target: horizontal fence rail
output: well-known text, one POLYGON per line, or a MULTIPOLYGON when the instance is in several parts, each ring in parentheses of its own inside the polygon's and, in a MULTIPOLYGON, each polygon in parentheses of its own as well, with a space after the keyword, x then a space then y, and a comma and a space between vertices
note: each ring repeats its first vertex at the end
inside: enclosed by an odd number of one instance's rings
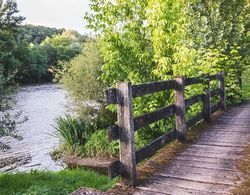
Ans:
POLYGON ((204 75, 200 77, 190 78, 178 77, 173 80, 154 82, 135 85, 131 85, 130 83, 118 83, 116 88, 109 89, 105 91, 105 100, 107 105, 112 104, 117 104, 117 124, 108 127, 108 141, 119 140, 120 144, 120 159, 111 163, 109 166, 108 171, 109 177, 113 178, 119 175, 121 175, 122 182, 133 187, 136 183, 136 164, 152 156, 161 148, 170 142, 176 139, 185 143, 187 139, 187 129, 204 119, 206 122, 210 122, 211 114, 220 108, 224 112, 226 108, 225 101, 225 74, 223 73, 213 75, 204 75), (175 94, 175 103, 166 107, 161 108, 155 111, 134 118, 133 115, 132 99, 161 91, 174 90, 175 94), (139 129, 147 126, 160 120, 170 118, 168 117, 175 116, 175 129, 160 136, 136 152, 134 140, 134 132, 139 129), (185 86, 194 85, 197 84, 202 84, 206 87, 203 94, 196 95, 190 98, 185 100, 185 86), (203 110, 186 121, 186 109, 196 103, 203 103, 203 110), (219 81, 219 88, 210 91, 210 81, 214 80, 219 81), (215 96, 219 96, 219 101, 211 106, 211 97, 215 96))

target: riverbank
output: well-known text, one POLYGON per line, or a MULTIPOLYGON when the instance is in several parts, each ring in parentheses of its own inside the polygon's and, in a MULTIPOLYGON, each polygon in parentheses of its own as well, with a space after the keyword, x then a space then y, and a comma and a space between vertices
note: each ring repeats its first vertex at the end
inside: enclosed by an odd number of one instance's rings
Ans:
POLYGON ((36 171, 28 173, 6 174, 0 174, 0 195, 19 194, 34 194, 38 195, 49 194, 58 195, 65 194, 69 194, 74 191, 81 187, 93 188, 99 190, 104 191, 112 187, 115 181, 111 181, 108 177, 98 174, 92 171, 83 170, 77 169, 79 170, 64 170, 56 172, 40 172, 36 171))

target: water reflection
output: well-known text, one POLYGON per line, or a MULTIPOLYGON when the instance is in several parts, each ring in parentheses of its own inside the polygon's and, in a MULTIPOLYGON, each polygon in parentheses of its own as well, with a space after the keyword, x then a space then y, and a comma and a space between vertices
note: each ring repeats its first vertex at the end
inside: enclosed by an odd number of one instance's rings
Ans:
POLYGON ((24 123, 18 126, 19 133, 24 139, 20 141, 10 138, 6 140, 10 145, 11 149, 4 152, 0 152, 0 159, 10 159, 16 158, 17 160, 16 164, 12 165, 9 167, 0 168, 0 171, 8 171, 12 169, 15 171, 25 171, 33 169, 59 170, 63 168, 63 165, 53 161, 50 156, 49 153, 52 149, 58 146, 58 139, 50 135, 54 132, 53 124, 55 126, 55 118, 59 116, 64 114, 66 110, 65 108, 66 102, 65 93, 59 85, 49 84, 44 84, 42 85, 38 85, 21 87, 16 97, 17 103, 15 110, 23 110, 23 115, 27 116, 28 120, 24 123), (19 164, 24 164, 20 166, 19 164))

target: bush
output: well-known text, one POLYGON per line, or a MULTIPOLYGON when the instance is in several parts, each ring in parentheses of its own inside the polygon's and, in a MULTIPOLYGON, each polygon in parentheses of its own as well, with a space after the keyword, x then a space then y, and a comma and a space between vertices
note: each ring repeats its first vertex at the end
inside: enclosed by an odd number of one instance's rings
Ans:
POLYGON ((99 130, 92 134, 90 138, 86 143, 84 147, 84 155, 88 157, 99 158, 108 158, 117 156, 119 151, 119 146, 118 142, 111 142, 111 143, 108 141, 107 130, 99 130))
MULTIPOLYGON (((59 138, 61 145, 59 149, 52 152, 53 159, 60 158, 62 153, 67 155, 72 154, 77 156, 82 155, 80 156, 95 157, 109 157, 117 154, 117 147, 114 143, 110 144, 107 137, 107 130, 100 130, 106 128, 108 123, 109 123, 110 117, 107 118, 103 116, 99 110, 99 115, 91 119, 87 118, 83 118, 81 119, 77 117, 69 115, 65 115, 65 117, 60 117, 56 119, 56 123, 55 130, 56 128, 55 136, 59 138)), ((111 115, 105 114, 111 116, 111 115)))
POLYGON ((97 42, 93 41, 88 41, 85 45, 82 53, 70 61, 63 64, 63 70, 58 73, 56 77, 67 91, 70 97, 73 101, 73 106, 72 110, 76 112, 81 118, 90 115, 94 115, 92 114, 99 111, 95 109, 101 105, 96 103, 101 101, 103 96, 104 86, 99 79, 101 72, 101 67, 103 62, 98 46, 97 42))

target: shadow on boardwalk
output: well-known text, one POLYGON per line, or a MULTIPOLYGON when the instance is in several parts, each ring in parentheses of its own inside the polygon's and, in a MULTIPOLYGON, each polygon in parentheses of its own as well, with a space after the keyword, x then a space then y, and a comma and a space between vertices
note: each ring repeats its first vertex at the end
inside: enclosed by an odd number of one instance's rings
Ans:
POLYGON ((236 163, 241 157, 242 151, 250 142, 250 103, 245 103, 231 109, 205 128, 204 131, 199 138, 196 143, 192 144, 187 148, 173 158, 171 162, 161 167, 160 169, 144 182, 136 187, 134 194, 229 194, 232 189, 241 183, 244 176, 236 169, 236 163))
MULTIPOLYGON (((176 141, 170 144, 161 150, 154 156, 150 159, 146 161, 138 167, 138 173, 139 183, 136 188, 132 189, 127 187, 118 185, 104 193, 95 192, 91 194, 124 194, 150 195, 173 194, 177 195, 194 194, 204 195, 213 194, 230 194, 234 188, 240 185, 246 176, 237 169, 237 162, 242 156, 242 152, 246 146, 250 144, 250 102, 249 102, 230 108, 227 112, 223 113, 216 112, 213 116, 212 123, 199 125, 189 132, 189 140, 187 146, 176 141)), ((80 189, 73 194, 75 195, 84 194, 87 189, 80 189)))

